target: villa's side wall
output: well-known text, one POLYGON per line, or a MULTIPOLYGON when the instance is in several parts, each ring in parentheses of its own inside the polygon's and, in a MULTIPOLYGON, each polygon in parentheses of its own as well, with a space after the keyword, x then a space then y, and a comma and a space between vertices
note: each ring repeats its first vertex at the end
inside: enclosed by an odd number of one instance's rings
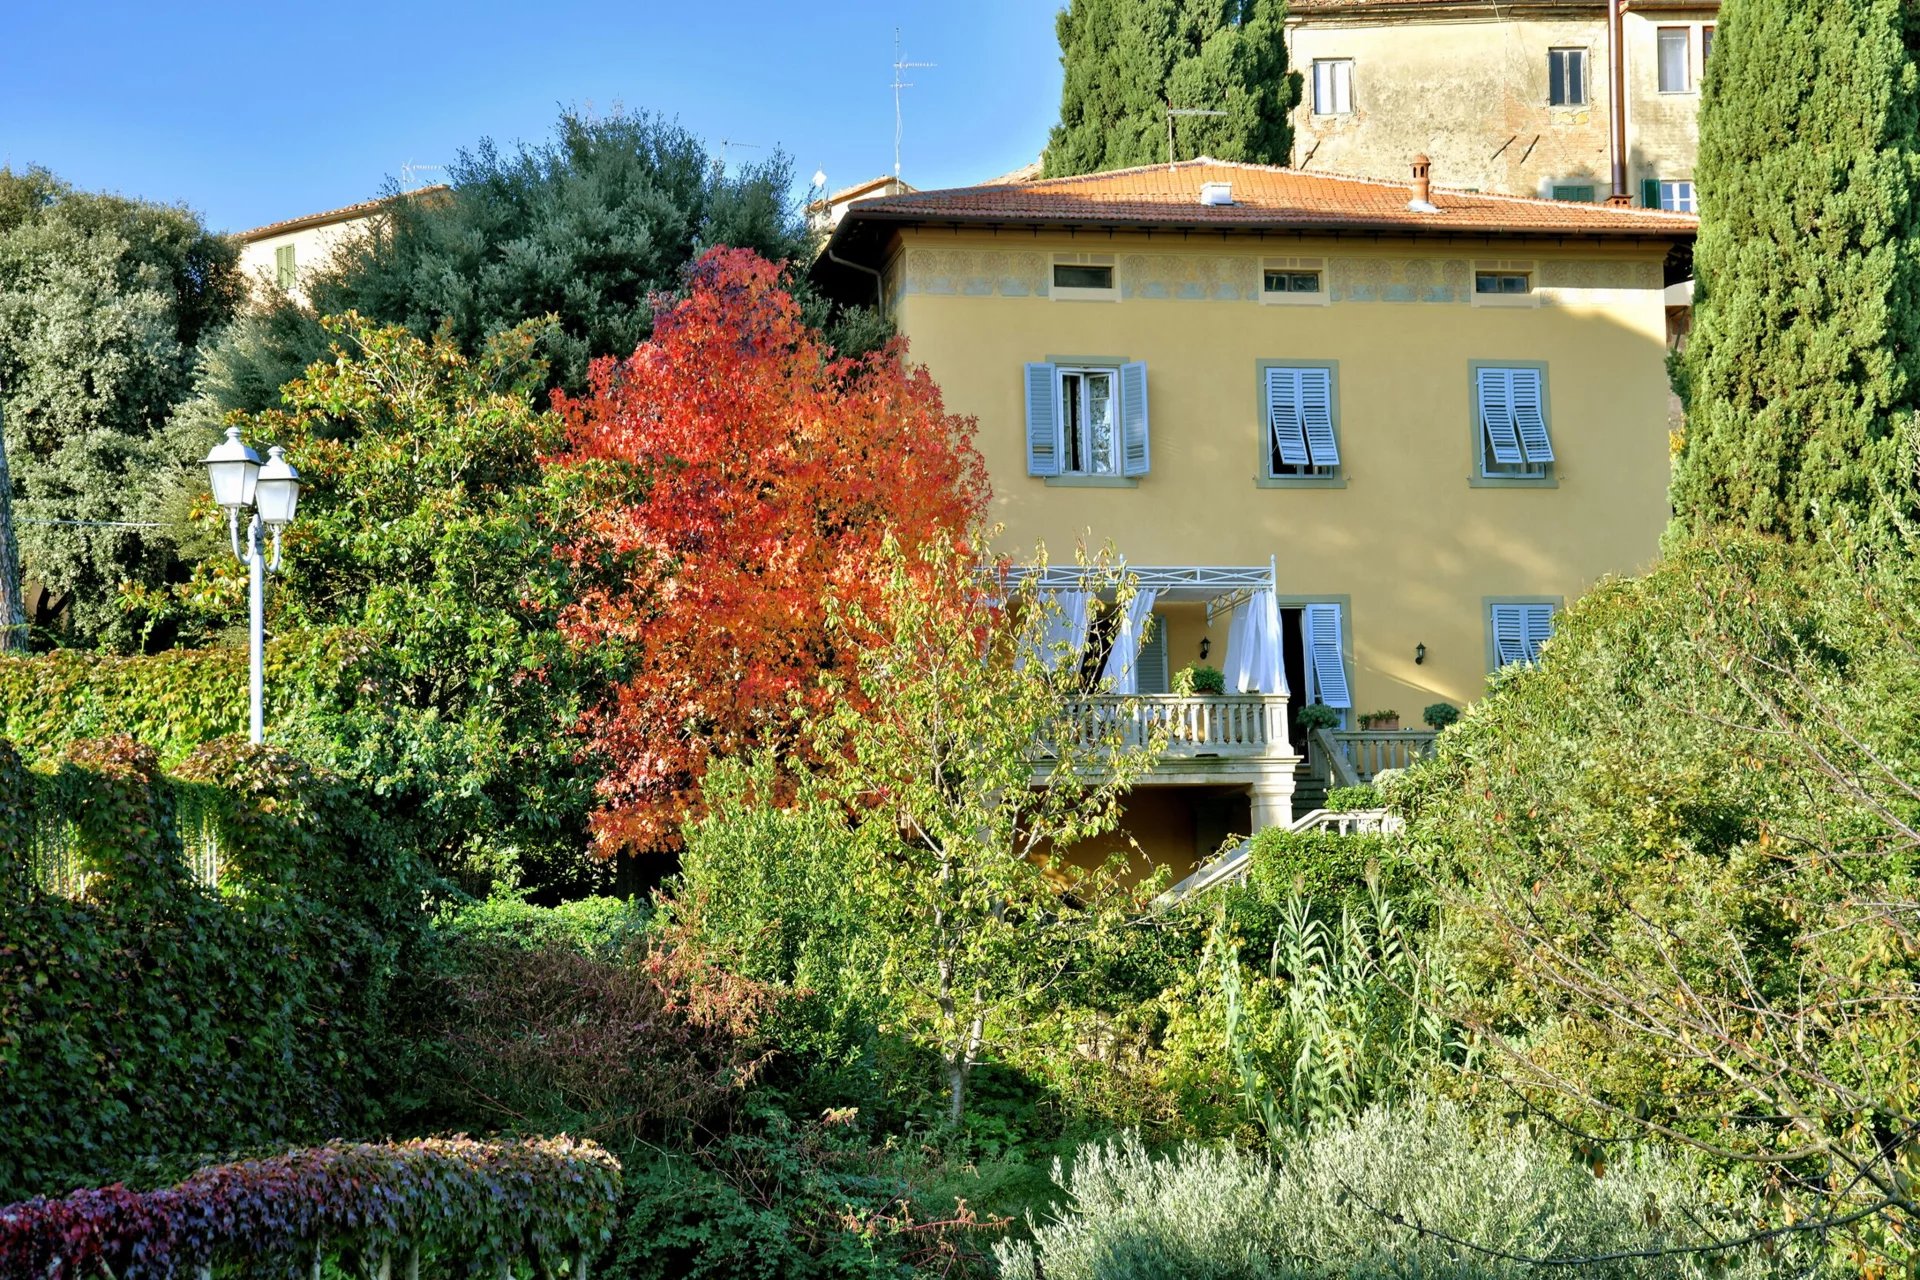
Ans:
MULTIPOLYGON (((1262 564, 1275 560, 1281 596, 1344 604, 1355 712, 1392 707, 1413 727, 1426 704, 1476 698, 1488 673, 1488 600, 1570 600, 1605 574, 1637 571, 1652 559, 1667 516, 1668 454, 1661 243, 1421 241, 1157 236, 908 229, 890 265, 890 291, 913 358, 932 370, 952 411, 976 416, 1006 550, 1020 553, 1043 541, 1058 562, 1078 543, 1111 543, 1134 564, 1262 564), (1152 470, 1128 487, 1079 487, 1026 474, 1022 366, 1051 357, 1124 358, 1148 363, 1152 470), (1277 359, 1336 361, 1343 488, 1273 488, 1256 483, 1264 437, 1258 362, 1277 359), (1559 460, 1549 487, 1476 487, 1471 372, 1475 361, 1534 363, 1546 369, 1550 428, 1559 460), (1119 301, 1073 303, 1048 296, 1052 252, 1114 254, 1119 301), (1274 305, 1260 300, 1260 262, 1273 256, 1323 262, 1328 305, 1274 305), (1483 260, 1532 264, 1538 305, 1499 307, 1472 304, 1472 269, 1483 260)), ((1169 636, 1172 668, 1196 661, 1203 636, 1217 665, 1224 655, 1227 625, 1182 619, 1169 636)))

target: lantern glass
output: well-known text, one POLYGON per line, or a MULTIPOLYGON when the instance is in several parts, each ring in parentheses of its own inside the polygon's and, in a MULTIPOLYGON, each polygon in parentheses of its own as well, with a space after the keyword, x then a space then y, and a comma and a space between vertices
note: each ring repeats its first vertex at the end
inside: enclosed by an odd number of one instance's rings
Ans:
POLYGON ((276 445, 270 449, 268 461, 259 471, 256 489, 257 508, 262 521, 269 526, 276 527, 291 523, 295 517, 300 487, 299 472, 286 460, 282 447, 276 445))
POLYGON ((211 450, 203 461, 207 468, 214 500, 221 507, 236 511, 253 504, 255 486, 261 467, 258 453, 241 441, 238 427, 228 427, 225 439, 211 450))

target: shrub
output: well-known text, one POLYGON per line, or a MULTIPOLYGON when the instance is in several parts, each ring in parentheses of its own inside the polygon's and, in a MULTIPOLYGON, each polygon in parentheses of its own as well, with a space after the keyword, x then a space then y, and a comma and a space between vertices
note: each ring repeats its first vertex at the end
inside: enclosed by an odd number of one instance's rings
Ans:
POLYGON ((1460 709, 1449 703, 1441 702, 1427 706, 1423 712, 1423 721, 1436 732, 1442 731, 1459 720, 1461 715, 1460 709))
POLYGON ((1336 812, 1349 812, 1381 808, 1380 794, 1372 784, 1360 784, 1352 786, 1329 788, 1325 806, 1328 810, 1336 812))
MULTIPOLYGON (((1590 1258, 1627 1251, 1684 1248, 1746 1234, 1751 1205, 1713 1202, 1697 1167, 1655 1152, 1637 1152, 1597 1176, 1558 1146, 1513 1126, 1495 1125, 1478 1132, 1456 1105, 1377 1106, 1349 1121, 1312 1130, 1284 1142, 1271 1156, 1190 1145, 1156 1159, 1132 1133, 1083 1148, 1069 1167, 1056 1162, 1055 1179, 1069 1201, 1051 1220, 1032 1222, 1033 1242, 1007 1240, 994 1247, 1004 1276, 1017 1280, 1241 1280, 1358 1280, 1362 1277, 1446 1277, 1450 1280, 1504 1280, 1543 1273, 1520 1258, 1590 1258)), ((1600 1280, 1634 1277, 1712 1277, 1748 1279, 1805 1274, 1805 1257, 1793 1247, 1627 1258, 1550 1270, 1600 1280)))
POLYGON ((1297 718, 1302 729, 1310 733, 1317 728, 1334 729, 1340 727, 1342 720, 1341 713, 1334 708, 1315 703, 1302 707, 1297 718))
POLYGON ((1269 828, 1253 836, 1247 890, 1257 901, 1276 909, 1292 896, 1300 896, 1316 907, 1336 911, 1342 903, 1361 905, 1368 899, 1368 876, 1374 873, 1389 896, 1403 903, 1408 913, 1423 922, 1430 909, 1431 895, 1403 839, 1382 834, 1349 834, 1269 828))
POLYGON ((122 737, 71 745, 67 762, 50 774, 28 772, 11 749, 0 745, 0 794, 11 802, 0 832, 0 1134, 0 1199, 56 1192, 121 1176, 140 1157, 316 1139, 369 1127, 379 1119, 390 1082, 405 1072, 410 1042, 390 1021, 395 987, 422 945, 424 875, 345 785, 273 750, 225 740, 204 745, 170 777, 160 774, 153 751, 122 737))
POLYGON ((570 948, 589 955, 608 957, 616 955, 646 934, 652 916, 647 906, 628 899, 596 896, 543 908, 515 894, 498 894, 493 897, 443 909, 434 919, 433 930, 440 941, 457 949, 488 946, 533 950, 554 947, 570 948))
POLYGON ((625 1148, 639 1142, 687 1135, 736 1101, 770 1055, 759 1028, 776 1001, 768 987, 708 965, 692 948, 635 942, 616 957, 595 956, 564 943, 535 946, 482 942, 463 949, 445 983, 447 1002, 441 1032, 450 1080, 450 1104, 458 1114, 510 1129, 585 1133, 625 1148))
POLYGON ((454 1139, 379 1145, 342 1143, 202 1169, 176 1186, 139 1194, 118 1186, 80 1191, 60 1200, 36 1199, 0 1208, 0 1274, 74 1280, 104 1273, 127 1280, 165 1280, 220 1261, 293 1273, 332 1259, 346 1275, 385 1256, 416 1250, 426 1259, 501 1270, 523 1251, 547 1270, 603 1243, 620 1187, 620 1165, 599 1147, 562 1138, 501 1145, 454 1139))

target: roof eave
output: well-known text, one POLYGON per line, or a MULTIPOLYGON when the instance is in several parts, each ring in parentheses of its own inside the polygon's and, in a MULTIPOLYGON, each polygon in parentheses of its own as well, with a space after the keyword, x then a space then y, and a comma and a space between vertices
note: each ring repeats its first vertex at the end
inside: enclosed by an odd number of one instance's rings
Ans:
POLYGON ((1684 242, 1695 238, 1696 229, 1673 227, 1576 226, 1554 227, 1520 223, 1476 225, 1441 223, 1425 226, 1400 220, 1354 218, 1308 218, 1267 221, 1184 221, 1155 217, 1130 217, 1123 215, 1081 218, 1027 217, 957 211, 926 213, 868 207, 850 209, 827 247, 835 250, 844 235, 852 234, 852 224, 884 223, 896 226, 971 226, 1067 230, 1117 228, 1217 233, 1293 232, 1475 236, 1496 235, 1553 239, 1596 237, 1684 242))

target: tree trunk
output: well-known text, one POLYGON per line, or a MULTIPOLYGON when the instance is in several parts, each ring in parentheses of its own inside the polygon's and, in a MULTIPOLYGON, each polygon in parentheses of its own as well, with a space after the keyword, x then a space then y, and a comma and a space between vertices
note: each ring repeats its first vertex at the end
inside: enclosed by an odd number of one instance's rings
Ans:
POLYGON ((0 408, 0 653, 25 653, 28 649, 25 603, 22 587, 19 552, 12 511, 12 487, 6 452, 4 429, 4 411, 0 408))

